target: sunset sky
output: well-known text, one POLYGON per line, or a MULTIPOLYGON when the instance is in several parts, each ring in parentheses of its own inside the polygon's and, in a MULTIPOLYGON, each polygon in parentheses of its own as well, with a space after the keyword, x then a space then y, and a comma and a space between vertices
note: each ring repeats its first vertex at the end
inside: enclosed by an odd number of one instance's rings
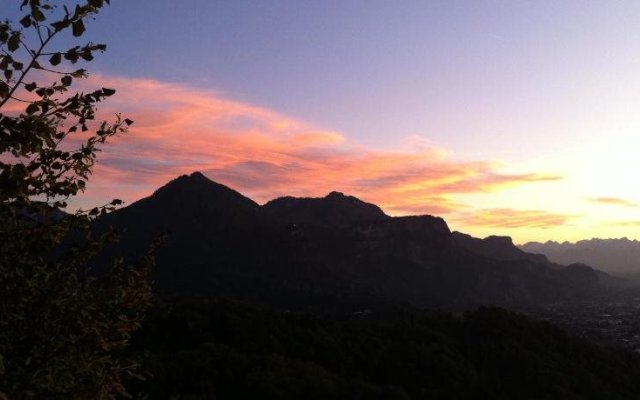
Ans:
POLYGON ((531 240, 575 240, 596 237, 640 237, 640 187, 638 183, 640 143, 640 2, 632 1, 311 1, 116 0, 88 26, 88 40, 107 43, 109 49, 86 68, 93 74, 86 85, 114 87, 119 93, 99 110, 105 115, 119 110, 136 122, 129 132, 104 148, 87 192, 76 204, 99 204, 115 196, 132 203, 176 176, 197 170, 261 203, 282 195, 322 196, 335 189, 380 205, 389 215, 432 214, 444 217, 451 228, 482 237, 492 234, 512 236, 518 244, 531 240))

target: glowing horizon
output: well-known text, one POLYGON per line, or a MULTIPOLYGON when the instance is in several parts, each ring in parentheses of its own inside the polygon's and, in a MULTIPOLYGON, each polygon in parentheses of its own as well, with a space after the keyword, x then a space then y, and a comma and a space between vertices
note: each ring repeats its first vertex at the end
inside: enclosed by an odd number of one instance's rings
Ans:
POLYGON ((389 215, 431 214, 443 217, 453 229, 477 236, 508 235, 519 243, 531 240, 572 240, 603 236, 602 232, 612 232, 611 237, 635 237, 633 221, 614 219, 601 222, 588 217, 589 212, 606 209, 618 216, 620 209, 635 211, 637 199, 613 197, 604 192, 590 197, 590 191, 576 192, 571 207, 561 201, 541 202, 534 193, 546 193, 545 197, 567 196, 567 189, 576 184, 575 174, 547 160, 545 169, 537 162, 510 164, 494 160, 456 160, 451 151, 408 136, 405 150, 384 150, 367 147, 349 139, 345 134, 321 129, 268 109, 227 99, 213 92, 149 79, 136 79, 95 75, 85 85, 118 87, 118 93, 111 102, 101 107, 102 117, 121 109, 135 121, 130 132, 117 138, 103 148, 87 191, 73 203, 77 206, 103 203, 115 194, 129 203, 149 195, 156 189, 179 175, 200 171, 213 180, 224 184, 261 203, 280 196, 321 197, 334 190, 341 191, 378 205, 389 215))
POLYGON ((120 196, 130 204, 176 176, 198 170, 260 202, 284 195, 320 197, 335 189, 381 206, 389 215, 436 214, 446 219, 451 228, 477 236, 509 235, 517 242, 618 237, 640 238, 640 189, 635 185, 640 138, 640 2, 497 2, 493 0, 435 2, 342 1, 310 2, 236 2, 142 0, 114 3, 87 25, 86 40, 108 44, 108 51, 86 66, 93 78, 77 87, 110 86, 119 93, 99 109, 103 117, 117 111, 136 121, 130 132, 104 147, 87 193, 74 204, 90 206, 120 196))

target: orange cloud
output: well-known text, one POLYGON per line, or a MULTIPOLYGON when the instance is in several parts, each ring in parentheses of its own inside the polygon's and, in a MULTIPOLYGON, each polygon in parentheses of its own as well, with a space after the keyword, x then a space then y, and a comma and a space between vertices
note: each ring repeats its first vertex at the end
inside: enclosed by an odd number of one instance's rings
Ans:
POLYGON ((612 197, 596 197, 587 199, 593 202, 602 204, 619 206, 635 208, 640 207, 638 204, 622 198, 612 197))
POLYGON ((269 110, 226 99, 216 94, 179 85, 151 80, 95 76, 90 79, 86 87, 112 87, 118 90, 117 95, 101 106, 99 112, 103 117, 120 110, 136 122, 127 134, 118 137, 103 147, 88 190, 78 203, 98 203, 113 197, 119 197, 129 202, 151 193, 156 188, 178 175, 198 170, 214 180, 232 187, 261 203, 282 195, 307 196, 321 196, 333 190, 339 190, 378 204, 391 214, 444 214, 465 208, 454 197, 460 194, 492 192, 517 185, 561 179, 557 176, 534 174, 501 174, 492 161, 454 161, 446 158, 446 152, 421 141, 414 151, 388 151, 366 148, 350 141, 339 133, 323 130, 269 110))
POLYGON ((540 210, 520 210, 504 208, 490 209, 481 210, 454 219, 463 225, 499 228, 540 228, 545 229, 559 226, 564 224, 569 220, 575 217, 574 215, 552 213, 540 210))
POLYGON ((608 224, 612 226, 629 227, 640 227, 640 220, 632 220, 628 221, 615 221, 608 224))

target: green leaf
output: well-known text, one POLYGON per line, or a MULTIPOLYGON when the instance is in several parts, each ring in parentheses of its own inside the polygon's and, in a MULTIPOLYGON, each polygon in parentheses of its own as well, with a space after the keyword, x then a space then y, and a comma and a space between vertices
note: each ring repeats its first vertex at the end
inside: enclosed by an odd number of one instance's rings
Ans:
POLYGON ((37 104, 33 103, 32 103, 27 107, 26 111, 28 115, 32 115, 38 112, 39 108, 37 104))
POLYGON ((25 85, 25 89, 30 92, 31 92, 37 88, 37 86, 36 82, 33 82, 25 85))
POLYGON ((86 31, 83 21, 80 19, 72 23, 72 28, 73 36, 78 37, 82 36, 82 34, 86 31))
POLYGON ((102 94, 105 96, 111 96, 115 94, 116 92, 116 90, 107 88, 102 88, 102 94))
POLYGON ((15 51, 19 48, 20 44, 20 33, 18 32, 13 32, 10 37, 7 43, 7 47, 10 52, 14 52, 15 51))
POLYGON ((66 18, 63 20, 57 21, 51 24, 51 25, 55 30, 56 31, 60 31, 67 28, 71 23, 71 21, 67 18, 66 18))
POLYGON ((91 51, 87 49, 88 50, 83 51, 81 55, 82 58, 87 61, 92 61, 94 58, 91 51))
POLYGON ((0 80, 0 98, 4 98, 7 97, 10 92, 10 89, 8 85, 4 82, 1 82, 0 80))
POLYGON ((69 75, 67 75, 61 78, 61 82, 63 85, 68 87, 69 86, 72 84, 72 77, 69 75))
POLYGON ((74 50, 70 50, 64 54, 64 58, 68 60, 72 63, 74 63, 78 61, 79 57, 78 53, 74 50))
POLYGON ((38 9, 35 9, 32 11, 32 15, 35 20, 39 22, 42 22, 46 20, 44 13, 38 9))
POLYGON ((28 15, 26 16, 20 20, 20 24, 25 28, 26 28, 30 27, 32 22, 30 16, 28 15))
POLYGON ((86 70, 82 69, 79 69, 71 73, 71 76, 75 78, 82 78, 87 77, 87 75, 86 70))
POLYGON ((55 53, 50 57, 49 61, 51 65, 56 66, 60 64, 61 63, 62 55, 61 53, 55 53))
POLYGON ((7 69, 9 65, 9 61, 11 58, 10 56, 6 55, 0 55, 0 70, 5 70, 7 69))

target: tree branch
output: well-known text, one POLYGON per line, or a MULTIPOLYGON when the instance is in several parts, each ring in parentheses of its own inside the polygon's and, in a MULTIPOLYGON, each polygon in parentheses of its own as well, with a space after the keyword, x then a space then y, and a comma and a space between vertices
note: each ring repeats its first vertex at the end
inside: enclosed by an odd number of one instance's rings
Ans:
POLYGON ((0 103, 0 109, 4 106, 13 95, 20 85, 28 73, 34 66, 37 60, 40 56, 42 52, 51 39, 56 35, 58 31, 56 31, 49 35, 46 39, 41 45, 37 52, 31 56, 31 60, 28 66, 22 72, 20 77, 15 84, 11 89, 6 98, 3 99, 0 103))

